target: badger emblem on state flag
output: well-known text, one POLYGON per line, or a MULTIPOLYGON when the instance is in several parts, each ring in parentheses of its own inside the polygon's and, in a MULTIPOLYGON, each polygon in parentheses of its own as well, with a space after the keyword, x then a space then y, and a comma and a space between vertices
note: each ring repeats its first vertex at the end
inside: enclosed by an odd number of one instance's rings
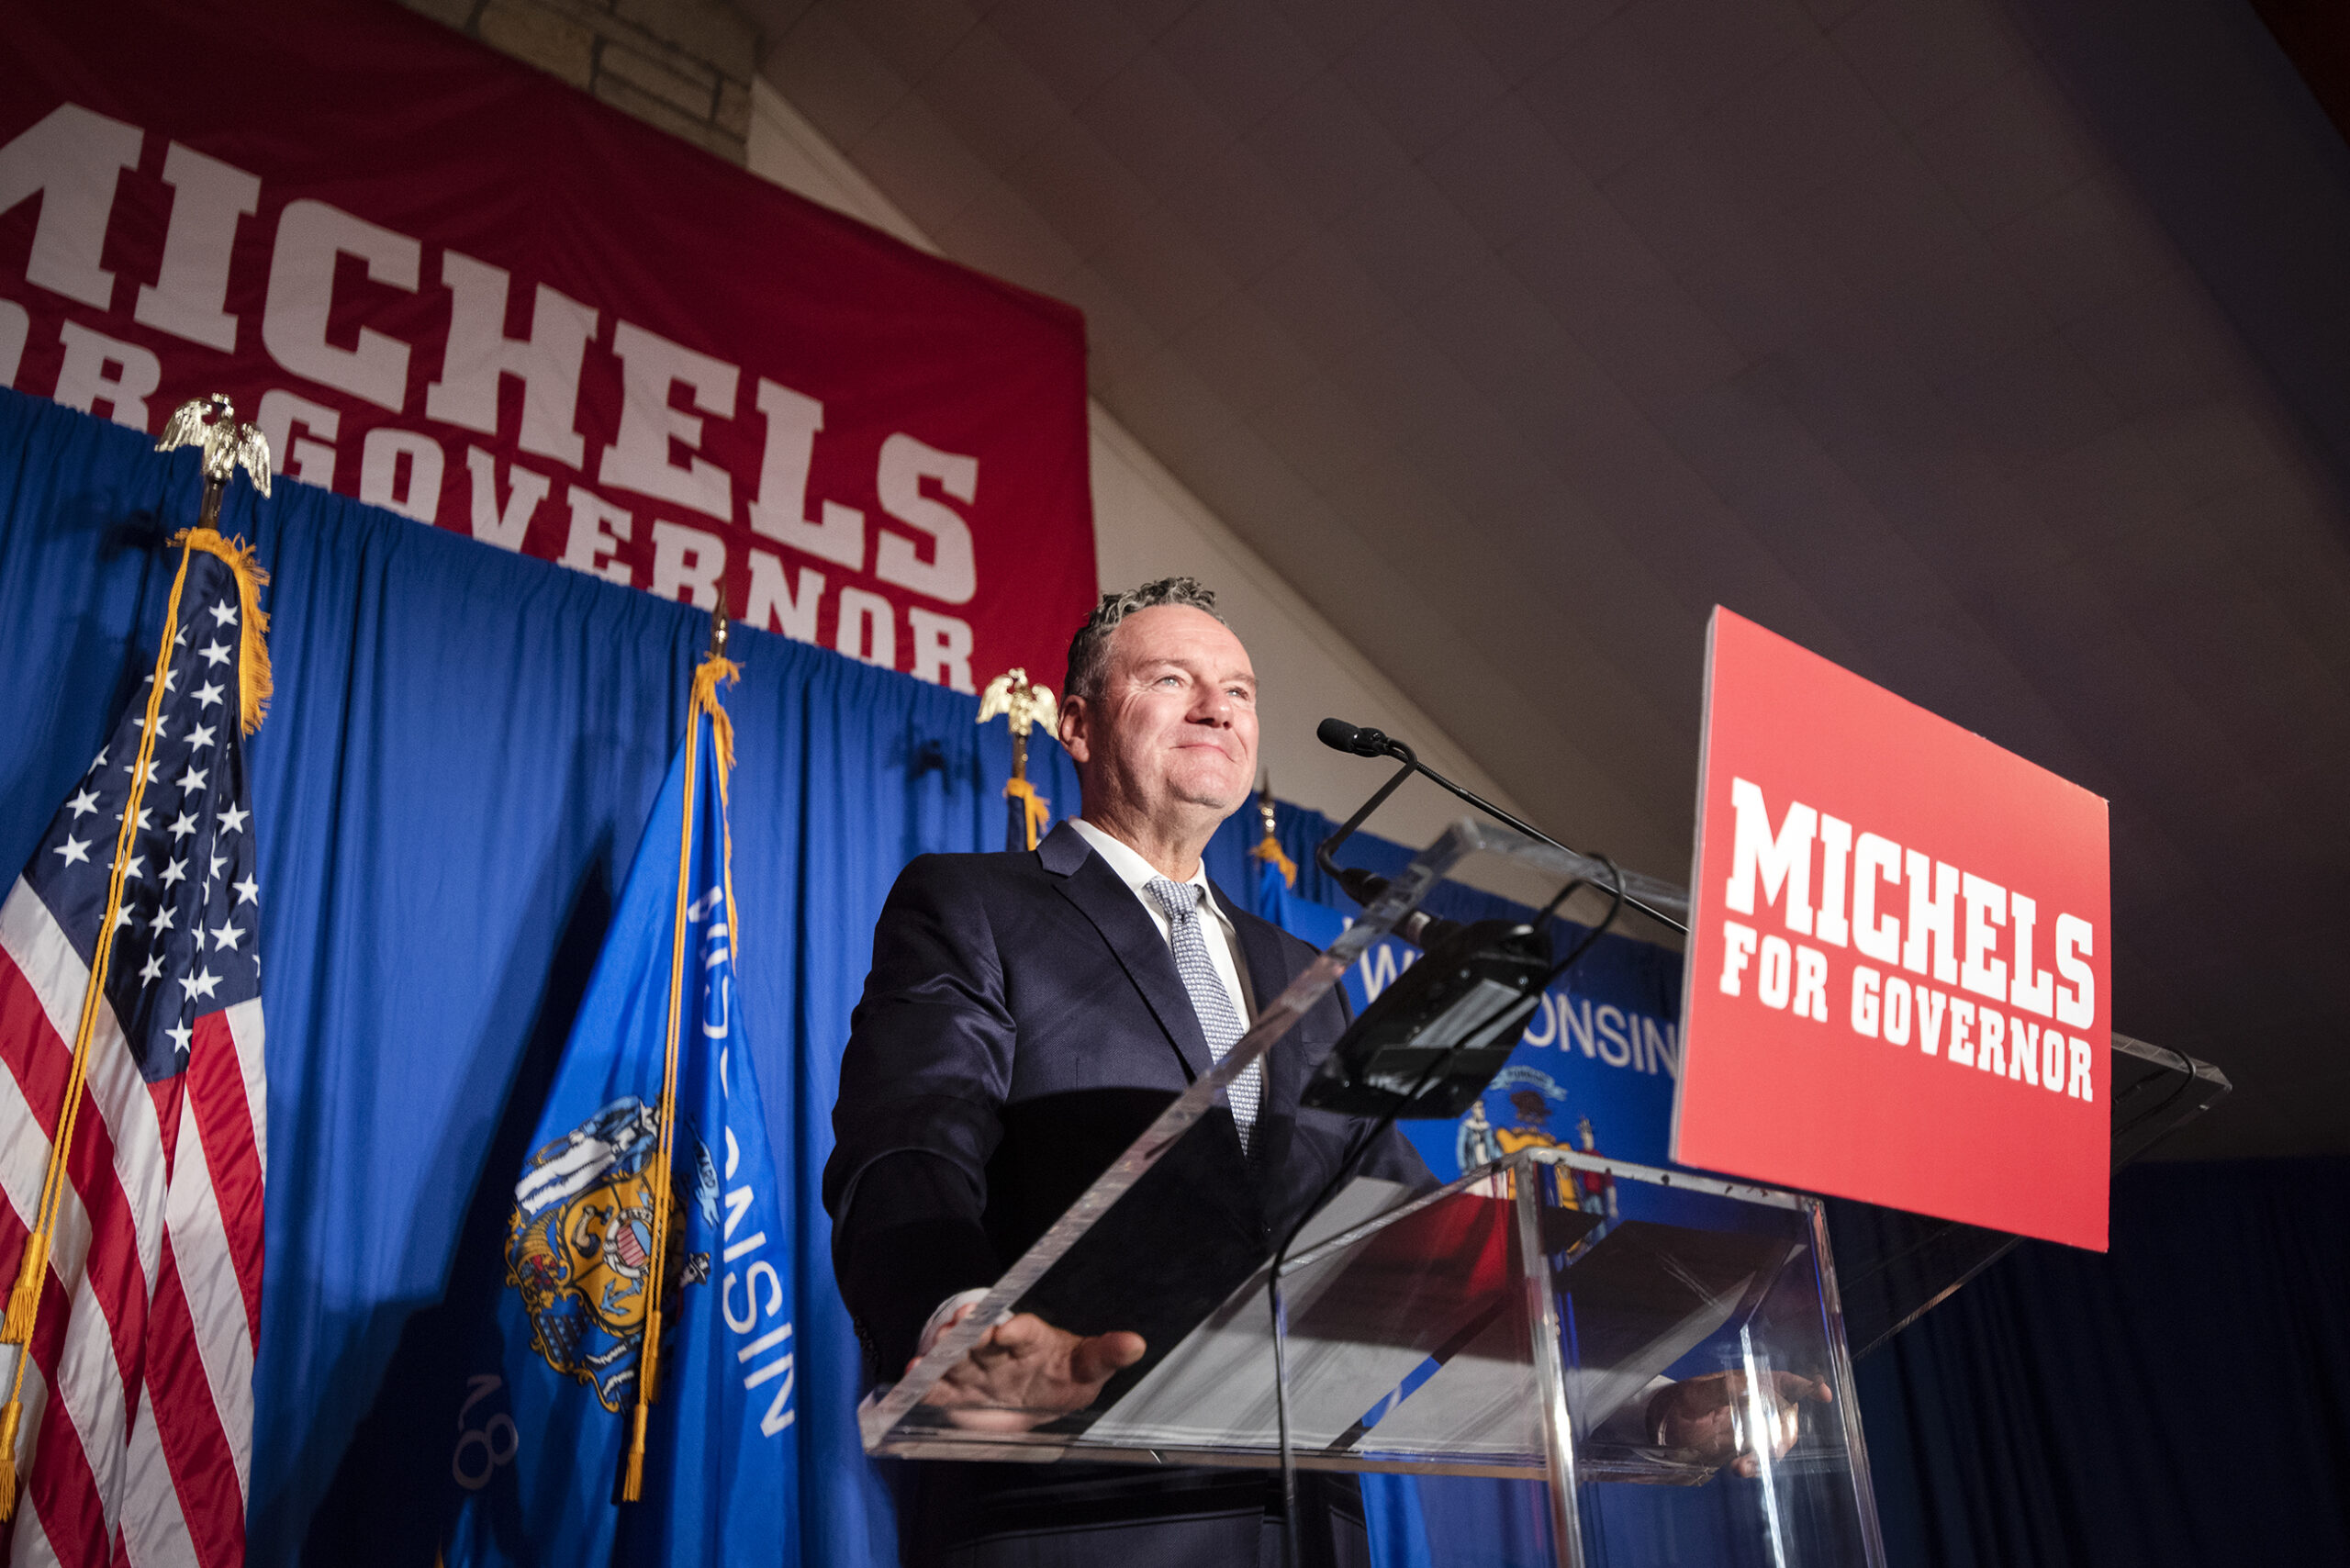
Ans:
MULTIPOLYGON (((508 1228, 507 1282, 518 1291, 533 1327, 533 1348, 553 1370, 591 1386, 605 1408, 619 1413, 632 1396, 647 1307, 647 1273, 653 1248, 657 1118, 655 1108, 633 1095, 615 1099, 564 1137, 543 1146, 526 1165, 508 1228)), ((708 1148, 688 1129, 681 1127, 668 1194, 669 1226, 680 1243, 694 1235, 685 1214, 689 1198, 701 1217, 705 1239, 717 1218, 718 1173, 708 1148)), ((710 1252, 672 1242, 668 1294, 709 1278, 710 1252)))

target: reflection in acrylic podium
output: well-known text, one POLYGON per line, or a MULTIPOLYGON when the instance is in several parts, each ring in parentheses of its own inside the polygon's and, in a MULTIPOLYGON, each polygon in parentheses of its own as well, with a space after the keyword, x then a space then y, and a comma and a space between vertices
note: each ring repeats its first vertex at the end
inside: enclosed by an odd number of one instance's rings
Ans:
POLYGON ((1439 1564, 1557 1563, 1617 1568, 1693 1562, 1782 1567, 1883 1563, 1822 1207, 1817 1199, 1546 1148, 1526 1148, 1428 1194, 1362 1179, 1341 1192, 1300 1234, 1283 1263, 1279 1357, 1263 1257, 1170 1246, 1194 1197, 1191 1139, 1225 1082, 1268 1050, 1365 949, 1471 854, 1498 855, 1572 877, 1595 868, 1503 830, 1464 822, 1448 832, 1155 1123, 900 1383, 876 1391, 860 1414, 867 1450, 912 1458, 1274 1467, 1284 1418, 1298 1467, 1519 1482, 1478 1487, 1479 1529, 1431 1530, 1430 1555, 1439 1564), (1151 1351, 1075 1417, 939 1408, 923 1397, 1004 1311, 1032 1311, 1071 1331, 1138 1330, 1151 1351), (1584 1174, 1613 1179, 1614 1212, 1587 1213, 1572 1202, 1584 1174))

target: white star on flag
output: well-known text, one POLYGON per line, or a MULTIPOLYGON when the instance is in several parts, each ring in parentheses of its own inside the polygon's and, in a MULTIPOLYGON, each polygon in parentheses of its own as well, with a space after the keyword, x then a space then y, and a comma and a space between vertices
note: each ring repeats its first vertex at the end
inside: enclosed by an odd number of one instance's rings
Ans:
POLYGON ((232 807, 220 812, 219 823, 224 832, 241 832, 250 813, 244 807, 232 807))
POLYGON ((249 875, 246 879, 232 885, 239 896, 238 901, 240 904, 256 902, 258 888, 256 879, 249 875))
POLYGON ((0 967, 0 1044, 16 1077, 0 1068, 21 1124, 0 1135, 0 1207, 17 1238, 56 1230, 32 1341, 0 1361, 24 1380, 28 1406, 14 1444, 16 1518, 4 1526, 18 1551, 66 1562, 241 1562, 252 1414, 246 1397, 260 1282, 266 1102, 258 976, 259 916, 243 919, 230 885, 241 879, 257 901, 257 822, 244 803, 240 726, 229 700, 262 673, 263 648, 239 628, 246 566, 240 551, 196 530, 171 588, 174 631, 146 648, 146 666, 84 778, 69 787, 7 897, 0 967), (53 1116, 83 1051, 92 1110, 73 1155, 52 1147, 53 1116), (50 1227, 37 1200, 57 1170, 70 1168, 72 1187, 50 1227), (137 1248, 102 1268, 90 1221, 137 1248), (167 1301, 155 1258, 177 1260, 167 1301), (114 1140, 93 1163, 91 1137, 114 1140))

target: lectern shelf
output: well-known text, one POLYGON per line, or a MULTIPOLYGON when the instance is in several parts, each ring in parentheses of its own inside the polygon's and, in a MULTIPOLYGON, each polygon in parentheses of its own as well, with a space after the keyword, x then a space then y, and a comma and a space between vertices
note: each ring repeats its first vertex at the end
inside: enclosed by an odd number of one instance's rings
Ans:
POLYGON ((1314 1468, 1516 1481, 1478 1495, 1481 1524, 1447 1542, 1449 1562, 1541 1561, 1615 1568, 1670 1561, 1875 1566, 1883 1562, 1822 1210, 1815 1198, 1550 1148, 1527 1148, 1427 1194, 1360 1180, 1326 1204, 1292 1248, 1281 1276, 1285 1384, 1277 1385, 1265 1255, 1234 1240, 1231 1227, 1192 1223, 1211 1191, 1216 1093, 1266 1051, 1443 877, 1472 855, 1501 856, 1556 872, 1558 850, 1466 820, 1430 846, 1214 1067, 1157 1114, 1128 1148, 901 1382, 872 1394, 860 1415, 869 1452, 933 1459, 1274 1467, 1282 1400, 1298 1463, 1314 1468), (1143 1334, 1150 1351, 1077 1415, 929 1406, 924 1397, 992 1321, 1024 1310, 1081 1334, 1125 1327, 1143 1334), (1613 1212, 1588 1215, 1573 1200, 1582 1176, 1613 1179, 1613 1212), (1824 1387, 1828 1397, 1791 1406, 1775 1395, 1780 1387, 1824 1387))

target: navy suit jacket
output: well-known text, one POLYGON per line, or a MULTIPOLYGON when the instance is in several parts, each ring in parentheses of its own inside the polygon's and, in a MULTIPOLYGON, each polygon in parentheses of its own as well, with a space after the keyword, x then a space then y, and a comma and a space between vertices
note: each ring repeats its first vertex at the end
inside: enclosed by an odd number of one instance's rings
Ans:
MULTIPOLYGON (((878 1376, 899 1376, 930 1313, 951 1294, 992 1283, 1173 1098, 1211 1065, 1203 1036, 1167 942, 1129 887, 1065 823, 1032 853, 920 857, 902 871, 876 927, 873 966, 852 1024, 834 1114, 836 1144, 823 1177, 837 1280, 878 1376)), ((1370 1123, 1299 1106, 1301 1089, 1348 1024, 1342 992, 1333 992, 1271 1050, 1250 1161, 1226 1114, 1190 1134, 1174 1194, 1194 1248, 1228 1260, 1237 1249, 1259 1263, 1370 1131, 1370 1123)), ((1241 911, 1220 892, 1259 1006, 1274 999, 1315 955, 1310 946, 1241 911)), ((1405 1139, 1391 1128, 1362 1159, 1362 1172, 1422 1187, 1433 1181, 1405 1139)), ((1131 1327, 1160 1340, 1181 1326, 1060 1320, 1077 1333, 1131 1327)))

